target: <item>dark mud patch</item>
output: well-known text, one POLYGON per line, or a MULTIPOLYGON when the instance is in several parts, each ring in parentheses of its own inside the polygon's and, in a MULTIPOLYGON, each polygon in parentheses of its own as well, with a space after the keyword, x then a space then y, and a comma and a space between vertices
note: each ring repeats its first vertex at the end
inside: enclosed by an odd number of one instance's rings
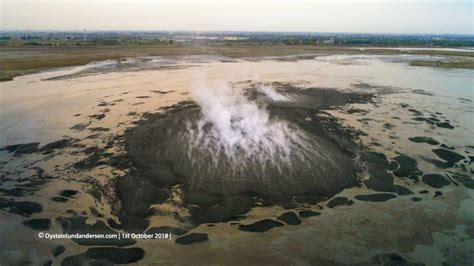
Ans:
POLYGON ((5 189, 0 188, 0 191, 5 194, 4 195, 8 196, 19 197, 27 194, 31 194, 32 193, 22 188, 18 187, 13 187, 15 188, 5 189))
POLYGON ((9 200, 2 198, 0 198, 0 209, 11 213, 18 214, 22 216, 28 217, 33 214, 42 212, 43 211, 43 207, 40 203, 28 201, 17 201, 9 200))
POLYGON ((455 150, 455 147, 451 146, 449 146, 443 143, 443 144, 440 145, 440 147, 446 149, 451 150, 455 150))
POLYGON ((50 199, 53 201, 57 202, 64 203, 74 198, 79 192, 74 190, 63 190, 59 192, 57 196, 54 196, 50 199))
POLYGON ((435 114, 437 113, 432 113, 428 116, 424 116, 422 112, 418 110, 411 108, 412 109, 408 109, 413 115, 414 116, 411 120, 416 121, 424 122, 428 124, 433 127, 435 126, 439 128, 452 129, 456 128, 451 124, 449 120, 445 120, 443 121, 435 114))
POLYGON ((463 98, 457 98, 461 101, 468 102, 472 102, 472 100, 471 99, 463 98))
POLYGON ((420 116, 424 114, 422 112, 418 110, 413 108, 410 108, 407 110, 417 116, 420 116))
POLYGON ((112 106, 116 105, 115 103, 111 102, 102 102, 100 103, 96 106, 103 107, 108 106, 112 106))
POLYGON ((239 230, 249 232, 263 232, 271 230, 272 228, 279 227, 283 226, 284 224, 280 222, 270 219, 266 219, 247 225, 239 225, 239 230))
POLYGON ((421 121, 425 122, 430 125, 435 125, 436 122, 430 119, 423 117, 416 117, 411 120, 416 121, 421 121))
POLYGON ((298 225, 302 222, 301 221, 294 212, 287 212, 277 217, 277 219, 284 222, 289 225, 298 225))
POLYGON ((453 127, 449 122, 439 122, 441 123, 436 123, 436 126, 440 128, 453 129, 454 129, 454 125, 453 127))
POLYGON ((49 230, 51 225, 51 223, 50 219, 46 218, 42 218, 44 219, 32 219, 26 220, 22 222, 25 226, 30 228, 34 230, 43 231, 49 230))
POLYGON ((10 153, 13 153, 14 156, 20 156, 24 154, 29 154, 34 153, 38 151, 38 146, 41 144, 38 142, 33 142, 31 143, 16 144, 10 145, 4 146, 4 147, 0 149, 0 151, 6 151, 10 153))
POLYGON ((89 131, 94 132, 107 132, 111 130, 109 128, 99 127, 92 127, 94 128, 89 128, 89 131))
POLYGON ((389 200, 397 197, 396 195, 387 193, 379 193, 375 194, 359 195, 354 196, 357 200, 373 202, 381 202, 389 200))
POLYGON ((458 162, 465 159, 465 157, 455 152, 445 149, 433 149, 432 151, 440 158, 444 160, 446 162, 433 161, 434 164, 443 168, 452 167, 458 162))
POLYGON ((451 183, 447 178, 442 175, 438 174, 427 174, 422 176, 422 181, 426 184, 434 188, 441 188, 450 184, 451 183))
POLYGON ((90 124, 90 122, 86 122, 88 123, 80 123, 75 125, 70 128, 70 129, 75 131, 78 132, 85 130, 90 124))
POLYGON ((54 196, 50 199, 55 202, 64 203, 70 200, 69 199, 69 198, 62 197, 58 196, 54 196))
POLYGON ((178 237, 175 241, 175 243, 183 245, 187 245, 196 243, 201 242, 208 241, 208 235, 205 233, 190 233, 190 234, 183 236, 178 237))
POLYGON ((161 94, 167 94, 173 92, 171 91, 165 91, 155 90, 151 90, 149 91, 154 93, 161 94))
POLYGON ((55 141, 47 144, 42 147, 41 150, 44 153, 48 153, 53 150, 62 149, 63 149, 67 147, 71 144, 72 140, 70 139, 60 139, 62 140, 55 141))
POLYGON ((327 206, 330 208, 333 208, 339 206, 349 206, 353 204, 353 201, 350 200, 344 197, 335 197, 335 198, 328 202, 327 206))
POLYGON ((422 173, 418 168, 418 164, 416 160, 406 155, 401 155, 394 158, 394 160, 398 163, 399 167, 399 168, 392 173, 398 177, 402 177, 411 179, 415 181, 418 181, 419 177, 422 173))
POLYGON ((452 176, 452 178, 456 180, 457 182, 461 183, 466 187, 472 189, 474 189, 474 179, 472 175, 469 175, 465 173, 453 173, 452 176))
POLYGON ((99 114, 96 114, 89 116, 90 118, 98 120, 103 120, 101 119, 105 118, 106 115, 103 113, 99 114))
POLYGON ((122 248, 105 247, 101 248, 90 248, 84 253, 78 255, 70 256, 64 259, 60 264, 65 266, 69 265, 105 265, 124 264, 128 264, 140 261, 144 257, 145 253, 143 249, 137 247, 131 248, 122 248))
POLYGON ((105 165, 112 165, 112 163, 115 159, 120 158, 120 156, 116 157, 117 156, 114 157, 112 153, 107 152, 102 149, 98 150, 89 150, 89 148, 87 148, 83 151, 89 156, 87 158, 83 159, 72 164, 72 167, 77 170, 88 170, 98 166, 105 165))
POLYGON ((390 123, 384 123, 383 126, 385 129, 390 130, 396 127, 396 126, 390 123))
POLYGON ((401 186, 394 184, 394 176, 390 172, 397 169, 399 167, 397 161, 390 161, 390 163, 384 154, 371 151, 368 151, 361 154, 362 160, 366 162, 367 170, 370 176, 369 179, 364 181, 364 184, 370 189, 381 192, 395 192, 400 195, 404 195, 412 193, 411 191, 401 186))
POLYGON ((58 193, 61 197, 71 198, 78 194, 79 192, 75 190, 67 189, 65 190, 63 190, 58 193))
POLYGON ((108 226, 113 229, 117 230, 121 230, 123 229, 121 224, 116 222, 114 219, 110 218, 108 220, 107 218, 107 222, 106 220, 108 226))
POLYGON ((368 113, 368 111, 363 109, 357 108, 351 108, 347 110, 346 109, 346 113, 351 114, 363 114, 363 115, 368 113))
POLYGON ((298 213, 299 217, 304 218, 308 218, 321 215, 321 214, 322 213, 308 210, 302 210, 304 211, 299 211, 298 213))
POLYGON ((432 145, 439 145, 439 142, 432 138, 431 137, 417 136, 418 137, 413 137, 409 138, 409 140, 415 143, 426 143, 432 145))
POLYGON ((405 187, 398 185, 393 186, 395 187, 395 192, 399 195, 406 195, 413 194, 413 192, 409 189, 405 187))
POLYGON ((58 246, 53 247, 51 251, 52 255, 55 257, 59 256, 60 255, 65 251, 65 247, 61 245, 56 245, 58 246))
POLYGON ((36 143, 30 143, 21 145, 15 149, 14 156, 19 156, 25 154, 30 154, 36 152, 37 152, 39 144, 41 143, 37 142, 34 142, 36 143))
POLYGON ((370 178, 363 183, 369 188, 376 191, 389 192, 395 192, 397 189, 393 182, 394 178, 389 172, 389 171, 397 169, 398 165, 394 162, 389 162, 384 154, 376 152, 371 151, 367 151, 361 155, 362 159, 366 162, 367 168, 370 178))

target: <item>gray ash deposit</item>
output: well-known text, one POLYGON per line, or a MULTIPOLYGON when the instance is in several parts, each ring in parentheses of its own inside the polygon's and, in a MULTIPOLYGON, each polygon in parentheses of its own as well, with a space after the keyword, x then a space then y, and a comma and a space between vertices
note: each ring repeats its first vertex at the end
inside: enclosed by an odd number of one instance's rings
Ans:
MULTIPOLYGON (((270 88, 250 89, 243 93, 222 84, 216 87, 201 86, 192 91, 194 102, 183 102, 171 107, 159 114, 149 114, 126 134, 126 150, 136 169, 136 179, 154 184, 140 189, 164 188, 179 184, 183 187, 185 204, 206 207, 190 212, 196 220, 202 222, 222 221, 244 213, 252 206, 255 199, 270 202, 290 202, 294 196, 311 195, 329 198, 344 189, 358 184, 357 175, 360 169, 354 158, 358 146, 354 140, 358 133, 342 127, 337 121, 316 116, 320 109, 356 101, 367 101, 371 97, 367 94, 348 93, 324 89, 282 89, 277 91, 270 88), (217 217, 210 217, 217 205, 223 207, 215 212, 217 217), (221 210, 231 208, 226 213, 221 210)), ((123 186, 118 190, 131 189, 123 186)))

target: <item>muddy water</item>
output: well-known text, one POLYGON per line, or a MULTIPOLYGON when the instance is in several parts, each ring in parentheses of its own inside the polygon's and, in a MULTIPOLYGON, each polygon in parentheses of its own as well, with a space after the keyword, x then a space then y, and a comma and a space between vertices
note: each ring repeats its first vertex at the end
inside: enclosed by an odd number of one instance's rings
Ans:
POLYGON ((42 210, 13 207, 2 201, 0 240, 3 248, 0 258, 6 264, 52 260, 54 264, 60 264, 65 258, 85 252, 90 246, 81 245, 69 240, 41 240, 36 237, 37 232, 23 225, 23 220, 44 218, 52 220, 48 232, 62 232, 61 220, 84 216, 88 225, 111 219, 123 223, 117 216, 122 205, 115 195, 115 179, 126 174, 131 170, 107 159, 125 153, 122 139, 126 130, 142 119, 142 114, 161 112, 161 108, 190 99, 189 92, 196 82, 226 81, 232 84, 261 83, 290 84, 298 88, 316 87, 375 93, 374 101, 349 104, 314 113, 306 120, 313 121, 320 117, 337 118, 341 125, 360 132, 358 141, 369 151, 382 153, 391 161, 404 154, 413 159, 419 172, 444 175, 450 184, 439 188, 431 186, 420 176, 415 180, 394 171, 394 184, 407 188, 413 193, 380 202, 358 200, 357 196, 377 193, 367 180, 372 178, 371 172, 360 174, 361 186, 344 190, 336 196, 347 200, 333 201, 329 199, 312 203, 306 202, 286 210, 284 204, 254 206, 238 221, 196 225, 189 223, 190 213, 180 196, 183 190, 178 186, 170 189, 171 196, 164 202, 152 205, 153 211, 147 218, 149 228, 161 226, 182 227, 194 233, 206 233, 209 240, 189 245, 181 245, 169 240, 138 240, 134 246, 146 251, 139 263, 265 263, 306 264, 337 263, 366 264, 393 261, 399 256, 409 261, 432 265, 472 263, 474 226, 472 180, 472 165, 474 122, 472 118, 474 94, 471 70, 451 70, 409 66, 407 62, 414 56, 315 55, 300 61, 293 57, 229 60, 219 57, 155 58, 123 64, 108 62, 73 68, 55 70, 17 78, 0 84, 0 146, 40 142, 24 152, 13 149, 0 151, 2 181, 0 195, 5 200, 35 202, 41 204, 42 210), (288 211, 296 213, 301 223, 296 225, 280 220, 281 225, 264 232, 241 231, 241 226, 267 219, 275 219, 288 211), (447 165, 454 155, 439 157, 437 149, 452 151, 465 159, 447 165), (68 144, 61 148, 45 149, 45 144, 65 139, 68 144), (65 251, 54 258, 50 251, 57 245, 65 246, 65 251), (418 141, 415 137, 432 138, 431 144, 418 141), (318 214, 308 218, 299 211, 310 211, 318 214), (71 196, 64 196, 64 189, 77 192, 71 196), (455 179, 460 173, 465 179, 455 179), (88 161, 91 154, 99 154, 88 161))

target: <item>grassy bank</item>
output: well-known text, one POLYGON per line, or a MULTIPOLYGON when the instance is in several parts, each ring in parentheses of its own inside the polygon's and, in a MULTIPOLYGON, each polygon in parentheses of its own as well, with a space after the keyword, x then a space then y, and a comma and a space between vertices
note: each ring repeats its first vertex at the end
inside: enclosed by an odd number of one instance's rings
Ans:
POLYGON ((474 69, 474 60, 460 60, 452 59, 452 61, 442 61, 436 60, 438 61, 419 60, 415 60, 410 62, 411 67, 412 66, 421 66, 430 67, 451 68, 457 68, 470 69, 474 69))

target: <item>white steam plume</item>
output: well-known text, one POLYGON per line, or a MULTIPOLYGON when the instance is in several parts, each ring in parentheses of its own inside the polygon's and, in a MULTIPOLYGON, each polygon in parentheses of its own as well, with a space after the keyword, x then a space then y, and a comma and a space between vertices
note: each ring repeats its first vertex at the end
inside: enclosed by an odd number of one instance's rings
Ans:
POLYGON ((257 88, 258 91, 262 93, 267 97, 273 101, 277 102, 280 101, 285 101, 283 102, 290 101, 290 100, 287 96, 283 95, 280 93, 276 91, 271 87, 267 86, 261 86, 257 88))
MULTIPOLYGON (((295 159, 301 161, 309 157, 310 146, 305 135, 296 127, 282 120, 271 118, 267 110, 256 102, 250 101, 239 91, 231 88, 225 83, 221 83, 210 86, 205 84, 192 88, 191 93, 192 98, 201 106, 202 118, 194 124, 188 123, 188 157, 194 162, 202 159, 196 158, 205 154, 211 157, 210 161, 216 168, 221 161, 225 163, 226 167, 231 167, 234 172, 244 169, 259 167, 253 171, 264 171, 269 164, 279 170, 291 168, 291 161, 295 159)), ((290 99, 267 87, 257 89, 273 100, 289 101, 290 99)), ((206 167, 211 168, 211 164, 206 167)))

